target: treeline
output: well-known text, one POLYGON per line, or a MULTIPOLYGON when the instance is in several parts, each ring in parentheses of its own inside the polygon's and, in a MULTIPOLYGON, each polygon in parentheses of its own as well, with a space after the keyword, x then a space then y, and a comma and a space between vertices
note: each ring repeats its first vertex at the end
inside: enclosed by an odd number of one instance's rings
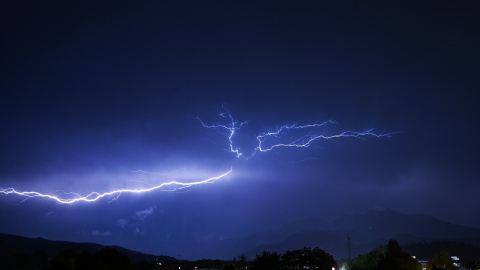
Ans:
POLYGON ((414 258, 408 253, 403 251, 402 250, 399 244, 396 240, 390 240, 387 246, 387 251, 380 250, 376 250, 364 255, 360 255, 352 260, 350 270, 384 270, 386 269, 391 270, 422 270, 423 266, 414 258))
POLYGON ((460 265, 467 269, 480 269, 480 261, 478 260, 479 252, 479 248, 475 246, 466 244, 448 241, 444 241, 427 243, 427 242, 404 246, 404 249, 410 252, 403 251, 396 240, 390 240, 386 249, 387 250, 379 249, 370 252, 364 255, 360 255, 353 259, 351 270, 420 270, 424 269, 431 270, 458 270, 460 265), (450 253, 453 250, 459 251, 463 250, 467 254, 472 251, 472 257, 465 258, 460 261, 456 261, 452 259, 451 255, 459 255, 450 253), (420 262, 415 258, 422 259, 423 265, 419 263, 420 262), (472 250, 467 252, 468 248, 472 250), (415 254, 414 258, 411 254, 415 254))
POLYGON ((143 262, 144 263, 137 263, 132 265, 129 257, 125 254, 112 247, 106 247, 95 253, 91 253, 86 251, 79 253, 72 250, 63 250, 51 259, 46 252, 41 251, 35 252, 29 256, 26 254, 14 254, 10 256, 0 256, 0 269, 23 270, 101 270, 135 270, 152 269, 151 264, 143 262))
POLYGON ((46 252, 36 252, 31 255, 21 254, 16 254, 9 256, 0 256, 0 269, 21 270, 119 270, 168 270, 179 269, 183 270, 196 269, 221 269, 225 270, 244 269, 264 270, 295 269, 307 269, 330 270, 337 265, 332 256, 321 249, 305 247, 303 249, 288 251, 281 255, 275 252, 272 253, 265 251, 261 254, 257 254, 253 261, 247 261, 244 255, 230 261, 216 260, 180 261, 156 262, 148 262, 144 261, 132 264, 128 256, 112 247, 106 247, 95 253, 85 251, 78 253, 72 250, 65 250, 59 253, 54 258, 49 258, 46 252))
POLYGON ((337 268, 337 264, 332 255, 317 247, 313 248, 305 247, 303 249, 288 251, 281 255, 275 252, 271 253, 266 251, 259 255, 257 254, 255 259, 253 262, 253 270, 268 270, 291 269, 307 269, 330 270, 334 267, 337 268))
POLYGON ((463 261, 463 265, 468 269, 480 269, 480 264, 478 260, 479 247, 462 243, 450 242, 442 242, 420 243, 403 247, 411 253, 403 251, 396 240, 390 240, 386 248, 375 250, 363 255, 359 255, 351 261, 351 268, 346 261, 339 267, 333 257, 323 249, 306 247, 281 254, 274 252, 264 251, 260 254, 256 254, 254 261, 247 261, 244 255, 230 261, 214 260, 179 261, 172 258, 166 261, 160 262, 158 258, 152 261, 142 261, 131 264, 129 256, 113 247, 106 247, 94 253, 84 251, 79 253, 70 249, 62 251, 52 258, 45 252, 41 251, 30 254, 0 255, 0 269, 23 270, 135 270, 165 270, 214 269, 233 270, 237 269, 272 270, 307 269, 329 270, 333 269, 370 270, 420 270, 424 267, 429 270, 439 269, 452 270, 458 269, 450 256, 445 250, 471 251, 474 255, 475 261, 463 261), (420 264, 412 255, 423 254, 418 250, 426 250, 437 253, 421 259, 428 259, 424 265, 420 264), (441 248, 442 252, 435 252, 441 248))
POLYGON ((417 258, 421 258, 426 259, 431 257, 436 254, 438 254, 443 251, 447 251, 450 255, 458 256, 462 262, 480 261, 480 247, 475 245, 454 241, 425 241, 420 243, 411 244, 403 246, 403 249, 411 254, 414 254, 417 258))

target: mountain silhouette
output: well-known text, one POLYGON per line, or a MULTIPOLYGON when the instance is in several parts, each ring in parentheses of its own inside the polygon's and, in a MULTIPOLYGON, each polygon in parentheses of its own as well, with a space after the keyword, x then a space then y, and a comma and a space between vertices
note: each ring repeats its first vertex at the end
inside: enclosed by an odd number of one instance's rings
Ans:
MULTIPOLYGON (((31 238, 6 234, 0 234, 0 256, 10 256, 14 254, 25 254, 30 255, 38 251, 46 252, 50 258, 65 250, 72 250, 78 253, 85 251, 92 253, 95 253, 106 247, 102 245, 93 243, 79 243, 64 241, 54 241, 41 238, 31 238)), ((143 261, 167 262, 176 260, 175 258, 163 255, 159 256, 146 254, 117 246, 113 246, 119 251, 129 256, 132 263, 143 261)))
MULTIPOLYGON (((195 246, 202 251, 204 258, 229 259, 244 255, 251 259, 265 250, 282 254, 288 250, 301 249, 306 246, 322 248, 336 259, 344 259, 348 257, 347 235, 350 235, 351 257, 362 255, 387 244, 390 239, 395 239, 409 251, 426 256, 443 245, 447 247, 458 256, 465 254, 468 258, 473 256, 464 250, 480 250, 480 229, 453 224, 428 215, 402 213, 389 209, 380 210, 376 209, 363 214, 356 214, 344 215, 332 221, 327 221, 314 217, 309 217, 293 221, 270 231, 259 232, 243 237, 228 239, 217 243, 213 246, 195 246)), ((62 250, 73 250, 78 253, 85 251, 95 253, 106 246, 93 243, 78 243, 63 241, 53 241, 40 238, 30 238, 5 234, 0 234, 0 256, 10 256, 14 254, 22 253, 30 255, 37 251, 44 251, 52 258, 62 250)), ((117 250, 129 256, 132 263, 143 261, 153 261, 164 262, 176 260, 174 257, 150 255, 116 246, 117 250)))
POLYGON ((294 221, 275 230, 260 232, 226 243, 222 248, 226 257, 242 254, 251 258, 265 250, 283 253, 288 250, 300 249, 305 246, 318 247, 325 250, 336 258, 339 259, 348 257, 347 235, 351 236, 351 255, 355 256, 367 253, 374 249, 386 244, 391 239, 396 239, 401 245, 405 245, 423 242, 442 241, 452 241, 480 246, 480 229, 458 225, 427 215, 401 213, 388 208, 380 210, 371 210, 363 214, 344 215, 330 222, 312 217, 294 221))

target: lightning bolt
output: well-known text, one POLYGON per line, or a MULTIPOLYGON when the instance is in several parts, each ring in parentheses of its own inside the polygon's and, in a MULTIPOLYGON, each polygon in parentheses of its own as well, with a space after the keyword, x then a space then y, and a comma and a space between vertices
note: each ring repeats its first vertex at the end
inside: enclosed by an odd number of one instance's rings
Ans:
MULTIPOLYGON (((204 128, 221 130, 226 131, 229 148, 228 151, 234 154, 238 158, 249 159, 258 153, 263 153, 271 151, 277 148, 308 148, 315 142, 319 140, 327 140, 332 141, 343 138, 356 138, 377 137, 375 138, 389 137, 398 132, 388 133, 375 133, 373 129, 369 129, 361 132, 353 131, 344 131, 340 133, 332 134, 327 134, 327 125, 337 124, 330 120, 324 122, 305 125, 284 125, 274 131, 262 133, 256 137, 258 144, 251 149, 252 155, 246 156, 239 148, 234 146, 234 137, 241 128, 248 123, 247 121, 241 122, 236 122, 230 112, 224 108, 225 112, 219 114, 228 124, 207 124, 198 117, 196 118, 204 128)), ((122 194, 129 193, 144 193, 156 190, 165 191, 174 191, 187 188, 198 185, 212 183, 225 177, 233 171, 232 167, 230 170, 220 175, 199 181, 190 182, 170 181, 152 187, 136 189, 130 188, 119 189, 103 193, 94 191, 85 196, 72 192, 63 192, 62 196, 41 193, 36 191, 20 191, 13 188, 0 188, 0 194, 6 195, 13 194, 23 197, 21 203, 31 198, 41 198, 55 201, 60 204, 71 204, 79 202, 93 202, 101 199, 107 197, 111 198, 110 202, 117 200, 122 194)), ((164 174, 138 170, 129 172, 156 175, 168 175, 175 172, 164 174)))
POLYGON ((253 150, 253 154, 246 156, 239 150, 241 149, 233 147, 233 137, 238 130, 244 125, 249 123, 245 121, 238 124, 227 110, 225 112, 219 115, 231 122, 227 125, 219 124, 206 125, 198 116, 197 119, 199 120, 203 127, 210 129, 223 129, 229 132, 228 140, 229 142, 230 152, 236 154, 237 158, 243 157, 246 160, 252 158, 255 154, 259 152, 263 153, 271 151, 276 148, 288 147, 303 148, 309 148, 315 141, 322 140, 329 140, 334 141, 335 139, 346 138, 359 138, 364 139, 369 136, 378 138, 389 137, 399 132, 383 133, 375 133, 373 128, 361 132, 355 131, 345 131, 335 134, 327 135, 325 129, 324 129, 327 125, 336 124, 336 122, 329 120, 324 122, 304 125, 293 124, 291 125, 283 125, 275 131, 262 133, 256 137, 258 144, 253 150), (277 143, 273 143, 269 146, 263 146, 270 140, 276 140, 274 139, 282 141, 277 143), (288 133, 296 133, 290 135, 288 133), (283 137, 290 137, 287 139, 283 137))
POLYGON ((327 140, 333 140, 339 138, 344 138, 348 137, 361 138, 367 136, 371 136, 379 138, 384 137, 389 137, 398 132, 390 133, 378 134, 373 132, 373 128, 362 132, 350 131, 344 131, 338 134, 328 135, 312 133, 301 136, 301 137, 290 142, 274 144, 269 147, 265 148, 262 147, 262 143, 270 137, 276 137, 283 132, 290 130, 312 128, 321 127, 327 124, 336 124, 332 121, 328 121, 320 124, 314 124, 301 126, 293 125, 287 125, 283 126, 275 132, 270 132, 257 136, 258 146, 254 149, 261 152, 267 152, 272 150, 278 147, 293 147, 302 148, 309 147, 314 141, 322 139, 327 140))
POLYGON ((228 139, 230 148, 229 151, 235 154, 236 154, 237 158, 241 157, 244 153, 241 153, 239 148, 234 148, 232 139, 235 134, 236 131, 240 129, 244 125, 248 123, 247 121, 241 122, 242 123, 235 122, 231 114, 227 111, 218 115, 222 117, 230 120, 230 124, 229 125, 225 125, 217 124, 207 125, 198 117, 195 119, 199 120, 203 127, 211 129, 222 129, 227 130, 229 134, 228 139))
POLYGON ((128 193, 143 193, 156 190, 169 191, 173 191, 203 184, 212 183, 225 177, 232 172, 232 168, 230 170, 218 176, 212 177, 204 180, 192 182, 188 182, 170 181, 153 187, 141 189, 121 189, 103 193, 93 192, 85 196, 82 196, 77 193, 67 193, 73 195, 73 198, 63 198, 55 195, 45 194, 34 191, 18 191, 13 188, 0 188, 0 194, 13 194, 21 196, 25 198, 22 202, 31 198, 42 198, 52 200, 62 204, 71 204, 79 202, 93 202, 105 197, 114 196, 112 201, 117 199, 121 194, 128 193))

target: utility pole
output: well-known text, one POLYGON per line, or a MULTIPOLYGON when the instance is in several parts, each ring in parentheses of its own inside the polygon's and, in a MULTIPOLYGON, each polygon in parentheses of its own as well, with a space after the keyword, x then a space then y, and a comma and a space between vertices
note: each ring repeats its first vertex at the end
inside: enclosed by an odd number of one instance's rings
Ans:
POLYGON ((351 238, 350 234, 347 235, 348 245, 348 270, 351 270, 351 258, 350 243, 350 238, 351 238))

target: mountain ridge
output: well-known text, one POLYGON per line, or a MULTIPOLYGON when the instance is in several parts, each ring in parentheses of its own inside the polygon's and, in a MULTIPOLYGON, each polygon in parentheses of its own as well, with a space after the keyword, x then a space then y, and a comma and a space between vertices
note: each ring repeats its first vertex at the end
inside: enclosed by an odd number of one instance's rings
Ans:
POLYGON ((309 217, 293 221, 278 228, 268 231, 255 233, 238 240, 234 243, 227 243, 222 247, 224 252, 236 250, 239 254, 223 254, 227 257, 241 254, 252 257, 264 250, 276 251, 282 253, 288 250, 298 249, 307 246, 316 246, 327 251, 336 258, 348 258, 347 241, 347 235, 351 236, 351 248, 352 256, 366 253, 386 243, 391 239, 396 239, 402 245, 412 244, 417 242, 450 240, 469 244, 480 245, 480 229, 451 223, 429 215, 419 214, 404 214, 388 208, 383 209, 372 209, 363 214, 353 214, 343 215, 330 222, 313 217, 309 217), (316 228, 313 224, 319 224, 316 228), (280 236, 280 232, 285 233, 280 236))
MULTIPOLYGON (((355 214, 343 215, 331 221, 327 221, 313 216, 295 220, 266 231, 253 233, 242 237, 221 239, 211 245, 206 244, 198 246, 199 254, 204 258, 219 259, 229 259, 244 255, 251 259, 264 250, 281 253, 290 250, 300 249, 306 246, 322 248, 337 259, 348 258, 347 235, 350 235, 351 255, 354 257, 360 254, 365 254, 387 243, 391 239, 396 239, 402 245, 440 241, 453 241, 480 247, 480 229, 466 226, 458 225, 427 215, 417 214, 405 214, 387 208, 382 210, 375 209, 362 214, 355 214)), ((7 256, 13 253, 22 253, 31 254, 36 251, 44 251, 52 257, 62 250, 71 249, 79 253, 84 250, 93 253, 106 246, 94 243, 79 243, 63 241, 56 241, 39 238, 30 238, 16 235, 0 234, 0 255, 7 256)), ((163 261, 176 259, 170 256, 145 254, 118 246, 113 246, 130 257, 132 262, 144 260, 148 261, 153 260, 163 261)))
POLYGON ((106 246, 94 243, 79 243, 67 241, 58 241, 45 239, 40 237, 32 238, 9 234, 4 234, 0 233, 0 256, 9 256, 22 253, 24 254, 31 255, 35 252, 40 251, 46 252, 51 259, 60 252, 66 250, 72 250, 78 253, 85 251, 92 253, 96 253, 103 248, 108 247, 113 247, 125 254, 129 257, 132 263, 143 261, 150 261, 167 262, 176 260, 175 258, 164 255, 156 255, 146 254, 119 246, 106 246))

